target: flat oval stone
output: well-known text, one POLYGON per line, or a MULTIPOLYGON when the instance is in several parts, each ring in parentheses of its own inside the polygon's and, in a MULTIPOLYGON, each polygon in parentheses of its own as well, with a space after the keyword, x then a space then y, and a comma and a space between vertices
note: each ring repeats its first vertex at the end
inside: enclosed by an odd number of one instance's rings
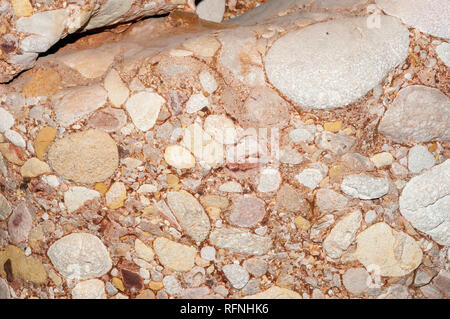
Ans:
POLYGON ((380 16, 380 27, 368 27, 367 18, 349 18, 316 24, 297 31, 290 32, 276 41, 265 56, 265 67, 269 81, 288 98, 297 104, 315 109, 331 109, 345 106, 360 99, 381 82, 388 72, 404 61, 408 55, 409 41, 409 33, 407 28, 401 24, 399 20, 391 17, 380 16))
POLYGON ((102 182, 112 175, 118 166, 119 160, 118 149, 113 139, 107 133, 95 129, 91 129, 83 132, 74 133, 59 140, 50 146, 48 154, 48 159, 51 167, 62 177, 80 183, 90 184, 97 182, 102 182))
POLYGON ((8 218, 12 211, 11 205, 10 204, 8 200, 0 193, 0 221, 2 221, 8 218))
POLYGON ((233 252, 245 254, 250 255, 262 255, 268 252, 272 245, 272 242, 270 238, 253 234, 247 231, 241 230, 242 229, 227 227, 229 228, 224 228, 218 229, 212 232, 210 236, 210 240, 212 244, 220 248, 227 249, 233 252))
POLYGON ((432 168, 418 176, 412 178, 406 185, 403 190, 399 200, 400 212, 417 229, 428 234, 437 242, 442 245, 450 246, 450 160, 446 160, 445 162, 432 168))
POLYGON ((107 273, 112 268, 112 262, 109 254, 105 246, 99 238, 89 233, 73 233, 58 240, 50 246, 47 252, 48 256, 55 267, 61 274, 68 278, 87 279, 99 277, 107 273))
POLYGON ((168 204, 180 225, 192 239, 199 242, 204 241, 207 237, 211 228, 210 221, 203 208, 197 200, 197 199, 190 194, 184 191, 178 192, 169 192, 167 195, 167 200, 168 204))

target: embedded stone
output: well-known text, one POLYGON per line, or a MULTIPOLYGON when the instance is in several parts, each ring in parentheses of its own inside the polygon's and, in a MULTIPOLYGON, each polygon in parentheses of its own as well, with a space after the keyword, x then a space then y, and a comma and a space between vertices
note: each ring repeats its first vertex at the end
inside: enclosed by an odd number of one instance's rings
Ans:
POLYGON ((89 184, 104 181, 112 175, 118 166, 119 158, 117 145, 114 141, 107 133, 94 129, 71 134, 58 140, 50 146, 48 153, 48 159, 51 167, 62 177, 76 182, 89 184))

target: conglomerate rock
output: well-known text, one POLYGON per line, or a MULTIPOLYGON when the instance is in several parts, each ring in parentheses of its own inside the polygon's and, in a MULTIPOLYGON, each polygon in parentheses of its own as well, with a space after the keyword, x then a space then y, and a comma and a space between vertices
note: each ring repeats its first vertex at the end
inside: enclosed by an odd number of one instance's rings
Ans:
POLYGON ((365 298, 444 298, 448 296, 449 242, 449 72, 445 59, 446 36, 433 31, 449 30, 447 11, 430 7, 418 16, 414 12, 421 6, 390 8, 404 1, 316 0, 227 1, 222 18, 223 1, 207 1, 202 7, 216 6, 206 22, 194 13, 193 1, 100 1, 70 1, 0 1, 0 78, 6 84, 0 84, 0 297, 5 298, 365 298), (47 52, 59 39, 72 32, 81 32, 77 36, 47 52), (237 17, 232 15, 249 7, 257 7, 237 17), (172 13, 139 21, 141 16, 172 13))

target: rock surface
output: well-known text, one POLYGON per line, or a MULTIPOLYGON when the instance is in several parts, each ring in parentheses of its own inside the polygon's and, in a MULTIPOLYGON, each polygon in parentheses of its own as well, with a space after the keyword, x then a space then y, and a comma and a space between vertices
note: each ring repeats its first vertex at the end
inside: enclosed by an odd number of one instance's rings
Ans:
POLYGON ((0 82, 8 82, 18 73, 33 66, 39 53, 47 51, 54 44, 69 34, 78 31, 89 30, 125 21, 129 21, 141 16, 150 16, 169 12, 175 9, 192 6, 192 2, 187 0, 166 0, 158 2, 152 2, 150 6, 146 6, 138 10, 130 10, 133 3, 133 0, 122 1, 112 0, 101 2, 96 0, 90 1, 83 6, 79 3, 64 6, 58 2, 46 3, 45 11, 41 11, 39 4, 33 4, 29 1, 13 0, 11 5, 2 5, 2 15, 11 19, 12 27, 18 31, 9 34, 12 44, 3 46, 7 54, 0 59, 1 71, 0 82), (9 63, 9 66, 5 66, 5 62, 9 63), (20 41, 20 47, 16 44, 20 41))

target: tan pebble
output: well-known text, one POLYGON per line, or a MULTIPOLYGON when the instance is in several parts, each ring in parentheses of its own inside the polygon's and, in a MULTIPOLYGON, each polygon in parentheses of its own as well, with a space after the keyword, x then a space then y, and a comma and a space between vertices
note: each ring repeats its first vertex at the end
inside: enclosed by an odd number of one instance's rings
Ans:
POLYGON ((24 163, 24 156, 20 148, 9 143, 0 143, 0 153, 10 162, 17 165, 23 165, 24 163))
POLYGON ((156 298, 154 292, 148 289, 146 289, 142 291, 136 296, 136 299, 154 299, 156 298))
POLYGON ((213 273, 215 269, 214 265, 210 265, 206 270, 206 271, 208 274, 212 274, 213 273))
POLYGON ((167 163, 172 166, 176 168, 183 169, 191 168, 195 167, 195 160, 193 155, 185 148, 181 146, 177 145, 171 145, 166 148, 164 154, 164 158, 167 163))
POLYGON ((61 81, 61 77, 58 72, 51 69, 40 69, 35 72, 30 79, 22 89, 23 94, 27 97, 47 96, 52 95, 59 90, 61 81))
POLYGON ((324 130, 329 131, 335 133, 339 132, 341 130, 342 126, 342 121, 336 121, 332 122, 325 122, 324 125, 324 130))
POLYGON ((311 227, 310 222, 301 216, 297 216, 294 220, 295 225, 300 229, 306 231, 311 227))
POLYGON ((33 178, 41 175, 46 173, 50 173, 52 171, 51 170, 48 164, 36 158, 32 158, 28 160, 27 160, 20 170, 22 176, 24 177, 33 178))
POLYGON ((343 128, 342 133, 344 133, 345 135, 349 135, 353 134, 354 131, 352 127, 348 127, 344 129, 343 128))
POLYGON ((200 266, 201 267, 207 267, 211 264, 210 263, 209 261, 204 259, 199 256, 197 256, 195 260, 196 265, 200 266))
POLYGON ((335 165, 329 168, 329 174, 330 178, 333 178, 341 176, 345 171, 345 166, 338 164, 339 165, 335 165))

